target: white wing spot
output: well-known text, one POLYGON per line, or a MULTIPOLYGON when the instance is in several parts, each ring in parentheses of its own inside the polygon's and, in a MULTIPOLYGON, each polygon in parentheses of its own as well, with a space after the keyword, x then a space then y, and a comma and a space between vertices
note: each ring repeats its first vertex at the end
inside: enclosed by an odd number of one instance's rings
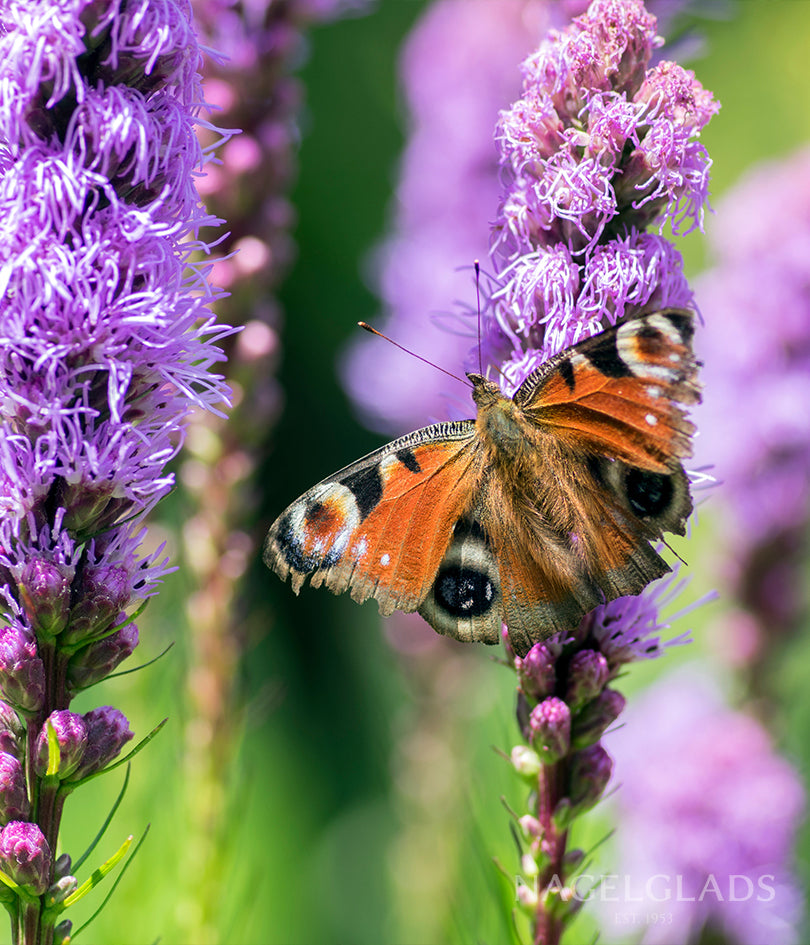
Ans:
POLYGON ((387 566, 390 562, 390 556, 387 552, 381 556, 380 561, 381 566, 387 566))
POLYGON ((662 395, 662 390, 659 386, 652 385, 647 388, 647 392, 650 397, 654 398, 658 398, 662 395))
POLYGON ((655 426, 657 424, 658 420, 656 416, 650 413, 648 413, 645 417, 646 422, 651 426, 655 426))

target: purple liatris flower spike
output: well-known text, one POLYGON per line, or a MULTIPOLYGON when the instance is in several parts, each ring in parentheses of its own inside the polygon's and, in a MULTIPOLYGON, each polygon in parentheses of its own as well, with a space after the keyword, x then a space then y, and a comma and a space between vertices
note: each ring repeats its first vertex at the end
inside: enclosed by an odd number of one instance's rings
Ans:
POLYGON ((679 254, 663 236, 643 232, 654 221, 660 230, 668 220, 699 227, 707 194, 709 159, 696 135, 719 107, 691 73, 668 61, 648 69, 652 52, 659 44, 653 18, 637 0, 597 0, 563 32, 555 32, 523 65, 523 97, 501 114, 498 136, 501 163, 506 179, 491 257, 493 268, 488 345, 492 359, 500 362, 510 392, 547 357, 629 314, 654 307, 683 306, 692 301, 679 254))
POLYGON ((805 148, 790 157, 758 166, 722 197, 708 232, 714 264, 700 279, 701 301, 708 320, 696 339, 707 361, 706 400, 697 417, 706 433, 697 444, 699 460, 714 463, 722 486, 713 505, 721 518, 722 568, 717 577, 738 601, 739 612, 726 621, 725 653, 758 674, 764 650, 800 626, 807 607, 806 586, 807 526, 810 519, 810 413, 805 406, 810 400, 810 297, 807 290, 807 261, 810 256, 810 150, 805 148))
MULTIPOLYGON (((83 777, 104 769, 132 735, 124 715, 109 706, 77 715, 67 709, 73 693, 100 680, 131 652, 138 638, 132 615, 157 590, 169 564, 160 552, 143 554, 144 517, 173 486, 165 465, 180 451, 189 411, 227 403, 227 388, 210 367, 224 358, 216 343, 230 330, 216 325, 208 307, 215 296, 192 253, 207 248, 195 234, 214 221, 201 205, 193 182, 205 159, 194 132, 203 99, 198 76, 201 58, 186 2, 141 0, 120 4, 9 1, 0 10, 0 433, 0 694, 19 722, 3 726, 20 748, 31 814, 21 808, 0 836, 0 857, 17 856, 19 883, 39 896, 51 877, 67 776, 73 789, 83 777), (57 777, 48 778, 48 721, 60 747, 57 777)), ((27 902, 19 911, 15 942, 49 939, 56 916, 27 902)))

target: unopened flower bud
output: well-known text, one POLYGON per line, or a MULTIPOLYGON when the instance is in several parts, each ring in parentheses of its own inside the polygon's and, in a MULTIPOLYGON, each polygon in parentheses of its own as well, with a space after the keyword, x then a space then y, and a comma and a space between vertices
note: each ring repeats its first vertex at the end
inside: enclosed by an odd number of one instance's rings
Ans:
POLYGON ((570 747, 571 715, 568 705, 562 700, 556 697, 550 697, 545 699, 532 710, 530 718, 530 735, 532 745, 538 753, 542 763, 548 765, 556 762, 566 755, 570 747))
POLYGON ((14 755, 4 752, 0 756, 0 823, 4 824, 14 820, 21 820, 28 817, 30 809, 26 786, 25 776, 22 764, 14 755))
POLYGON ((73 923, 69 920, 64 920, 57 924, 54 929, 54 937, 53 941, 54 945, 67 945, 70 941, 73 923))
POLYGON ((566 700, 574 712, 597 696, 606 685, 609 678, 609 669, 607 660, 603 654, 595 650, 587 649, 575 654, 569 666, 566 696, 566 700))
POLYGON ((109 483, 101 481, 93 481, 92 483, 82 480, 75 483, 67 483, 61 500, 66 511, 63 522, 64 527, 74 533, 80 532, 91 529, 108 506, 112 496, 112 491, 109 483))
POLYGON ((516 658, 515 663, 521 689, 528 698, 535 702, 542 700, 554 691, 556 680, 555 660, 547 647, 541 643, 535 643, 523 659, 516 658))
POLYGON ((70 854, 62 853, 56 860, 54 866, 54 875, 57 880, 71 874, 72 862, 70 854))
POLYGON ((60 644, 64 646, 96 638, 110 627, 130 600, 131 592, 131 582, 127 570, 121 566, 104 565, 86 569, 78 593, 78 600, 71 610, 68 625, 60 638, 60 644))
POLYGON ((10 624, 0 628, 0 689, 4 699, 14 708, 25 713, 32 713, 40 710, 45 694, 45 675, 43 663, 38 657, 36 644, 30 633, 17 624, 10 624))
POLYGON ((522 882, 518 882, 516 889, 516 896, 519 907, 528 915, 533 915, 537 909, 538 897, 535 890, 522 882))
POLYGON ((569 795, 573 809, 573 815, 577 816, 593 807, 601 797, 611 777, 613 766, 613 762, 608 753, 599 743, 588 748, 576 752, 572 755, 569 773, 569 795))
POLYGON ((596 743, 608 728, 619 716, 625 707, 626 701, 623 695, 614 689, 604 689, 595 699, 585 705, 582 709, 574 718, 572 728, 572 746, 578 749, 584 748, 596 743))
POLYGON ((517 658, 514 650, 511 644, 507 627, 503 625, 501 632, 501 639, 505 649, 507 657, 510 661, 514 661, 517 658))
POLYGON ((138 630, 135 624, 127 623, 121 629, 110 635, 81 649, 70 658, 67 671, 67 680, 70 691, 75 692, 87 688, 105 678, 125 659, 132 654, 138 642, 138 630))
POLYGON ((120 711, 112 707, 107 706, 95 709, 85 714, 83 718, 87 731, 87 741, 83 756, 78 766, 66 780, 70 782, 77 781, 103 768, 118 756, 124 744, 133 737, 126 718, 120 711))
POLYGON ((70 600, 70 588, 75 569, 64 565, 60 565, 41 557, 33 557, 26 562, 17 581, 18 589, 23 608, 34 630, 45 635, 55 636, 63 630, 67 622, 70 600))
POLYGON ((535 879, 539 873, 539 868, 535 859, 531 853, 525 853, 521 858, 521 871, 524 876, 529 879, 535 879))
POLYGON ((542 767, 539 757, 536 752, 530 747, 523 745, 518 745, 513 748, 510 756, 512 764, 519 775, 530 782, 535 781, 542 767))
POLYGON ((532 840, 539 838, 543 832, 543 828, 539 820, 534 816, 530 814, 526 814, 519 818, 518 822, 525 839, 532 840))
POLYGON ((24 732, 24 728, 15 710, 5 702, 0 701, 0 751, 9 753, 19 757, 21 743, 20 739, 24 732))
POLYGON ((18 821, 10 821, 0 832, 0 868, 17 884, 33 895, 39 896, 47 889, 51 852, 49 846, 39 827, 33 823, 18 821))
POLYGON ((51 906, 64 901, 77 887, 78 883, 76 877, 68 875, 60 878, 48 888, 45 902, 47 907, 51 906))
POLYGON ((82 760, 88 741, 87 728, 81 715, 65 710, 58 710, 51 713, 39 733, 36 744, 35 769, 38 776, 43 777, 48 769, 49 758, 48 722, 52 725, 59 749, 59 762, 56 774, 60 779, 64 779, 73 772, 82 760))

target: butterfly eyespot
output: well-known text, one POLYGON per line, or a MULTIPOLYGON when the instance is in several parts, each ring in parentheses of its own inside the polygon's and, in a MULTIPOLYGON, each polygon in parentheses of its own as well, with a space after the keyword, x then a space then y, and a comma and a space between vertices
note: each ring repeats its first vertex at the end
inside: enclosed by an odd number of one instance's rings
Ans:
POLYGON ((628 469, 625 481, 625 486, 628 502, 633 512, 640 517, 656 516, 666 511, 669 507, 672 501, 674 491, 671 476, 637 469, 628 469))
POLYGON ((495 587, 487 573, 474 569, 450 565, 439 571, 434 586, 434 593, 437 604, 448 614, 455 617, 476 617, 487 613, 493 605, 497 596, 495 587))
MULTIPOLYGON (((353 491, 337 483, 325 483, 320 485, 291 507, 279 523, 277 546, 289 566, 293 571, 305 574, 334 565, 341 557, 347 547, 352 534, 360 521, 360 511, 353 491)), ((353 550, 356 556, 360 556, 366 552, 359 544, 353 550)))

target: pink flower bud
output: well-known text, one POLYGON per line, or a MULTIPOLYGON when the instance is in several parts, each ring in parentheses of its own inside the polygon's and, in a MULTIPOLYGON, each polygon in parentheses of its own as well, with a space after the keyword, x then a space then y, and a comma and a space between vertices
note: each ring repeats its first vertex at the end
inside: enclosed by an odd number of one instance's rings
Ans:
POLYGON ((87 743, 80 764, 66 780, 70 782, 77 781, 103 768, 117 757, 123 747, 134 735, 129 729, 127 718, 120 711, 112 707, 106 706, 92 710, 83 716, 87 732, 87 743))
POLYGON ((544 764, 553 764, 566 755, 570 746, 571 714, 568 705, 558 697, 548 697, 531 711, 529 727, 531 742, 544 764))
POLYGON ((51 852, 48 844, 39 827, 33 823, 18 821, 10 821, 0 832, 0 868, 18 884, 35 896, 41 895, 47 887, 51 857, 51 852))
POLYGON ((66 710, 58 710, 51 713, 39 733, 36 744, 35 771, 41 778, 47 771, 49 760, 49 745, 47 723, 50 722, 54 730, 60 753, 59 765, 56 774, 62 780, 74 771, 82 759, 87 745, 88 737, 86 724, 82 716, 66 710))
POLYGON ((0 755, 0 822, 5 824, 12 820, 21 820, 28 817, 30 809, 26 787, 24 771, 21 763, 15 756, 3 751, 0 755))

